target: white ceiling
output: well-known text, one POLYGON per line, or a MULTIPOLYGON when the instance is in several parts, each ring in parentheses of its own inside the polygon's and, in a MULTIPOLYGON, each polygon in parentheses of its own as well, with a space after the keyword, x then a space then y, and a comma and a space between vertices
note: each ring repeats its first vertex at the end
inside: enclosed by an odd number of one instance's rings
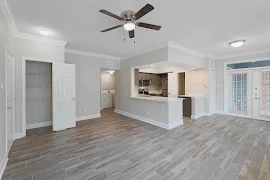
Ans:
POLYGON ((204 1, 200 0, 194 1, 174 0, 170 1, 158 0, 9 0, 9 6, 14 16, 14 19, 19 31, 25 33, 40 35, 38 31, 41 28, 46 28, 53 32, 50 37, 55 39, 67 41, 67 48, 120 57, 124 57, 131 56, 154 46, 170 40, 207 55, 212 55, 219 56, 270 48, 270 0, 208 0, 204 1), (151 4, 156 8, 151 12, 139 20, 143 22, 161 25, 162 29, 157 32, 151 30, 140 28, 136 28, 135 35, 136 44, 131 40, 124 41, 124 30, 120 28, 106 33, 100 33, 101 30, 120 24, 121 22, 103 14, 99 13, 99 9, 105 9, 119 15, 124 11, 128 9, 137 11, 143 7, 147 2, 151 4), (247 43, 242 48, 233 48, 228 46, 228 42, 238 39, 246 39, 247 43))

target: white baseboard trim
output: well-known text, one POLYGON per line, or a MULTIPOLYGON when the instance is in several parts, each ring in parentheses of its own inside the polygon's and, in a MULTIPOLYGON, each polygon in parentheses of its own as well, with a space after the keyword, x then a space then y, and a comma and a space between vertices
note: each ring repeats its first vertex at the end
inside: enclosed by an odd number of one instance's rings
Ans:
POLYGON ((163 123, 147 118, 136 115, 126 112, 115 109, 114 112, 122 115, 127 116, 131 118, 138 119, 136 120, 142 121, 146 123, 150 124, 166 129, 172 129, 183 124, 183 121, 178 122, 174 122, 170 124, 167 124, 163 123))
POLYGON ((210 116, 205 112, 202 113, 194 115, 191 116, 192 119, 196 119, 200 118, 204 116, 210 116))
POLYGON ((39 128, 43 127, 52 126, 52 121, 48 121, 50 122, 44 122, 32 124, 26 125, 26 128, 27 130, 32 129, 39 128))
POLYGON ((1 180, 4 173, 4 171, 6 167, 8 160, 8 153, 6 153, 1 161, 0 168, 0 178, 1 180))
POLYGON ((227 114, 223 111, 217 111, 216 114, 226 115, 224 114, 227 114))
POLYGON ((23 137, 22 134, 23 133, 14 133, 14 137, 13 138, 14 140, 19 139, 23 137))
POLYGON ((95 114, 93 115, 84 116, 78 117, 77 116, 76 121, 80 121, 93 119, 101 117, 101 114, 95 114))
POLYGON ((179 121, 175 121, 170 123, 169 122, 168 129, 170 129, 170 130, 175 128, 183 124, 183 120, 179 121))

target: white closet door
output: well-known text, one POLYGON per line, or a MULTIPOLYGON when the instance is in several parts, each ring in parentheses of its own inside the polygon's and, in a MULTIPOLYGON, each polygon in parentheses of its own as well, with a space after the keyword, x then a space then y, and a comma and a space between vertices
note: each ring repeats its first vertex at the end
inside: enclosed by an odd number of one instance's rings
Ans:
POLYGON ((75 81, 75 65, 67 64, 53 63, 53 131, 58 131, 63 130, 77 126, 76 125, 76 102, 75 81))

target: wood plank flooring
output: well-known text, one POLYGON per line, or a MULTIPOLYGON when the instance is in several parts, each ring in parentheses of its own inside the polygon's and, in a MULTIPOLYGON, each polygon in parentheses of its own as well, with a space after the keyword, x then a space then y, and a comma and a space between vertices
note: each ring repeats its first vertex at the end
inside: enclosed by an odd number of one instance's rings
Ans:
POLYGON ((2 179, 22 179, 77 180, 81 179, 94 180, 213 180, 270 180, 270 122, 261 121, 222 115, 215 115, 197 120, 185 120, 185 124, 170 131, 120 115, 113 113, 112 109, 102 111, 102 118, 79 122, 75 128, 64 131, 53 133, 50 128, 44 128, 28 131, 27 137, 15 141, 9 154, 9 162, 2 179))

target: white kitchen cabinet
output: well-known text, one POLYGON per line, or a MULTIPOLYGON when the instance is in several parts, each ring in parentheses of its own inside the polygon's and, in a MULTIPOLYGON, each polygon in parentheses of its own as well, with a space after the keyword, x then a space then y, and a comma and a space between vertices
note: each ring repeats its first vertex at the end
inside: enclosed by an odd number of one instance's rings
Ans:
POLYGON ((113 106, 113 95, 109 93, 105 93, 107 94, 102 94, 101 97, 101 104, 102 108, 112 108, 113 106))

